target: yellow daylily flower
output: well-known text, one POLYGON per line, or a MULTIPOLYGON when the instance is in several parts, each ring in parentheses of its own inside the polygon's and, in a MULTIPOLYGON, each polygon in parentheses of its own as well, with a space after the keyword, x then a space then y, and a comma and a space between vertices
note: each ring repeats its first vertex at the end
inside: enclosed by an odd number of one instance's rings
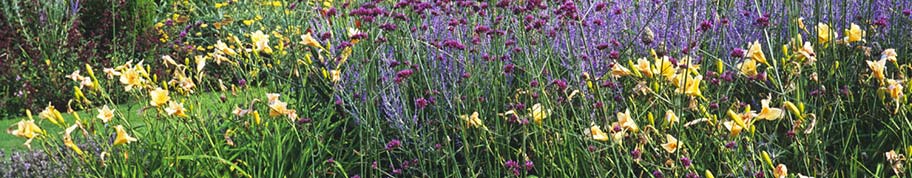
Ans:
POLYGON ((738 65, 738 69, 739 67, 741 73, 747 76, 752 77, 758 75, 757 67, 757 63, 753 60, 746 60, 739 64, 738 65))
POLYGON ((616 115, 618 119, 618 121, 611 125, 616 126, 618 126, 631 131, 634 132, 638 132, 639 130, 637 125, 631 115, 628 108, 627 110, 626 108, 625 112, 618 112, 616 115))
POLYGON ((71 135, 71 133, 80 125, 77 123, 65 129, 64 141, 64 145, 71 149, 75 152, 80 155, 83 155, 84 153, 73 141, 71 135))
POLYGON ((816 25, 818 43, 823 44, 827 43, 833 39, 837 38, 837 36, 830 28, 827 24, 820 23, 819 22, 817 26, 816 25))
POLYGON ((15 130, 7 130, 9 134, 11 134, 15 136, 27 139, 31 139, 36 137, 44 132, 38 125, 34 123, 34 120, 30 120, 22 119, 24 120, 20 120, 17 124, 17 129, 15 130))
POLYGON ((61 113, 50 103, 48 103, 48 106, 43 111, 39 113, 39 118, 42 118, 47 119, 54 124, 57 125, 65 124, 61 113))
POLYGON ((675 67, 671 62, 668 56, 664 56, 661 58, 655 58, 654 66, 655 65, 654 73, 657 73, 661 75, 667 79, 673 79, 676 73, 676 69, 675 67))
POLYGON ((783 113, 782 109, 778 108, 773 108, 769 107, 770 99, 764 99, 762 100, 761 101, 761 105, 762 107, 760 113, 755 117, 759 119, 773 120, 780 119, 778 118, 782 117, 783 113))
POLYGON ((884 73, 886 68, 886 62, 887 62, 885 58, 881 58, 880 60, 876 61, 866 61, 866 62, 868 66, 871 70, 874 77, 883 84, 883 82, 885 79, 885 75, 884 73))
POLYGON ((339 70, 330 70, 331 81, 336 82, 342 81, 341 80, 341 71, 339 70))
POLYGON ((674 137, 672 135, 666 134, 666 138, 667 142, 661 145, 666 151, 670 153, 674 153, 679 147, 680 146, 680 142, 674 137))
POLYGON ((197 55, 194 57, 196 65, 197 73, 202 72, 206 64, 206 62, 208 58, 209 57, 201 55, 197 55))
POLYGON ((724 122, 723 123, 724 127, 729 130, 730 134, 730 136, 735 137, 733 136, 738 136, 743 129, 743 127, 738 125, 733 121, 726 121, 724 122))
POLYGON ((799 55, 798 56, 799 59, 807 59, 806 63, 810 64, 814 63, 817 59, 813 47, 810 42, 805 42, 801 48, 797 51, 799 55))
POLYGON ((607 133, 603 132, 598 125, 595 125, 595 123, 591 123, 592 126, 585 131, 585 135, 591 136, 592 139, 599 141, 608 141, 610 138, 607 133))
POLYGON ((116 137, 113 143, 115 145, 114 146, 131 143, 132 142, 137 141, 137 139, 133 137, 130 136, 126 131, 122 125, 118 125, 116 126, 115 127, 116 133, 116 137))
POLYGON ((894 48, 890 48, 885 50, 882 52, 881 58, 884 59, 884 58, 888 61, 892 62, 896 62, 898 54, 897 53, 894 48))
POLYGON ((683 81, 679 82, 684 84, 683 86, 678 88, 676 92, 685 94, 691 96, 698 97, 702 97, 702 93, 699 87, 701 80, 702 82, 702 76, 700 75, 696 75, 698 76, 688 77, 685 79, 684 77, 680 78, 685 81, 683 81))
POLYGON ((233 56, 237 55, 237 52, 233 49, 228 47, 226 43, 222 42, 221 40, 217 40, 217 42, 215 46, 216 50, 217 51, 223 54, 230 55, 228 56, 233 56))
POLYGON ((846 37, 844 37, 844 41, 850 43, 860 41, 864 41, 863 37, 864 37, 866 32, 865 31, 861 29, 861 27, 854 23, 852 23, 849 29, 844 30, 846 35, 846 37))
POLYGON ((665 114, 665 122, 669 124, 670 125, 672 125, 679 120, 678 115, 677 117, 673 110, 667 110, 665 114))
POLYGON ((778 164, 773 171, 773 174, 775 178, 784 178, 788 176, 788 172, 787 167, 783 164, 778 164))
POLYGON ((548 109, 544 109, 542 105, 539 103, 537 103, 532 106, 530 116, 536 124, 541 124, 543 120, 544 119, 550 116, 552 110, 548 109))
POLYGON ((482 120, 479 119, 479 114, 478 112, 474 112, 470 115, 461 115, 459 116, 461 119, 465 121, 468 126, 477 128, 480 127, 485 127, 482 121, 482 120))
POLYGON ((138 88, 142 86, 145 81, 146 80, 142 78, 143 69, 141 64, 142 63, 138 64, 134 67, 126 68, 121 72, 120 79, 119 79, 122 84, 126 85, 125 88, 126 91, 130 91, 134 88, 138 88))
POLYGON ((641 58, 637 60, 637 64, 636 66, 637 70, 641 73, 646 77, 649 78, 653 77, 653 71, 651 66, 648 60, 644 58, 641 58))
POLYGON ((272 49, 269 44, 269 36, 258 30, 250 35, 252 41, 254 46, 254 50, 257 51, 262 51, 268 54, 272 54, 272 49))
POLYGON ((151 91, 150 92, 150 98, 151 96, 150 104, 153 106, 157 107, 162 106, 170 100, 169 93, 168 91, 161 88, 157 88, 151 91))
POLYGON ((186 109, 183 107, 183 103, 179 103, 174 101, 170 101, 167 108, 165 108, 166 113, 171 116, 186 117, 187 117, 186 113, 186 109))
POLYGON ((270 103, 269 106, 270 109, 269 114, 270 117, 276 117, 284 115, 288 113, 287 103, 285 102, 280 101, 277 101, 270 103))
POLYGON ((903 92, 903 88, 905 88, 900 84, 903 82, 896 80, 892 79, 888 79, 890 80, 887 80, 887 90, 889 93, 892 99, 897 100, 904 96, 903 92))
POLYGON ((612 68, 611 74, 616 77, 620 77, 627 76, 631 74, 631 71, 619 63, 616 63, 612 68))
POLYGON ((753 60, 760 63, 768 65, 767 60, 762 50, 762 48, 758 40, 750 44, 749 43, 748 57, 753 60))
POLYGON ((273 103, 277 101, 278 101, 278 100, 280 96, 280 94, 276 93, 266 93, 267 99, 267 103, 273 103))
POLYGON ((314 38, 312 36, 310 33, 309 33, 301 35, 302 42, 301 40, 300 44, 304 44, 302 45, 318 48, 323 48, 321 44, 314 38))
POLYGON ((103 107, 97 110, 98 111, 98 115, 95 117, 103 121, 103 123, 106 123, 113 119, 114 115, 114 110, 109 108, 108 105, 104 105, 103 107))
POLYGON ((183 66, 182 64, 178 64, 170 55, 162 55, 161 58, 163 62, 161 63, 165 64, 165 66, 171 65, 174 66, 183 66))

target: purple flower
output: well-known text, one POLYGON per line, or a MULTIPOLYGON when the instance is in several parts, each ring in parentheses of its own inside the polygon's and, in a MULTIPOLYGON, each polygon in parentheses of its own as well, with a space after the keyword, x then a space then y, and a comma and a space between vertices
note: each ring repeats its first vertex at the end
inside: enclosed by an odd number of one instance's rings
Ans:
POLYGON ((519 167, 519 165, 517 161, 511 160, 509 160, 505 162, 504 165, 507 168, 514 168, 519 167))
POLYGON ((905 15, 908 16, 912 15, 912 9, 905 9, 901 12, 905 15))
POLYGON ((415 102, 417 107, 420 109, 424 109, 429 103, 427 99, 423 98, 417 98, 415 102))
POLYGON ((528 170, 526 171, 530 170, 534 168, 534 162, 530 160, 526 161, 524 165, 526 170, 528 170))
POLYGON ((662 178, 664 177, 662 172, 660 170, 656 170, 652 172, 653 176, 656 178, 662 178))
POLYGON ((690 174, 689 172, 686 176, 686 178, 699 178, 701 177, 697 174, 692 172, 690 174))
POLYGON ((730 54, 730 56, 736 58, 740 58, 744 57, 745 50, 740 48, 734 48, 730 54))
POLYGON ((238 84, 241 88, 242 87, 246 86, 247 82, 245 79, 240 79, 238 80, 238 84))
POLYGON ((700 30, 703 31, 707 31, 711 29, 713 24, 712 23, 712 22, 708 20, 705 20, 701 22, 700 26, 700 30))
POLYGON ((530 87, 537 87, 539 84, 540 83, 536 80, 534 80, 530 82, 530 87))
POLYGON ((401 146, 401 141, 397 139, 391 139, 386 145, 385 149, 388 150, 392 150, 397 148, 401 146))
POLYGON ((507 64, 503 67, 504 74, 505 73, 506 74, 510 74, 514 71, 515 67, 515 65, 511 63, 507 64))
POLYGON ((618 51, 614 50, 612 50, 609 54, 609 58, 612 59, 619 59, 620 55, 618 51))
POLYGON ((680 160, 682 165, 686 168, 689 168, 691 166, 692 162, 692 160, 686 157, 682 157, 680 160))
POLYGON ((737 145, 735 141, 731 141, 727 143, 726 142, 725 147, 729 149, 733 149, 737 147, 737 145))
POLYGON ((557 86, 560 91, 563 91, 567 89, 568 85, 566 81, 562 79, 557 79, 552 82, 555 86, 557 86))
POLYGON ((639 149, 635 149, 631 151, 630 154, 633 158, 633 159, 637 160, 635 159, 640 159, 642 154, 642 153, 639 149))

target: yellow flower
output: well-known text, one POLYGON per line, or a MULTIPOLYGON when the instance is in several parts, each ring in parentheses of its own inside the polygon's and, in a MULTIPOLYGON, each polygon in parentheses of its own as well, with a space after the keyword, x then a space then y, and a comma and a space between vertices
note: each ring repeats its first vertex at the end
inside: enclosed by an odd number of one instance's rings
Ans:
POLYGON ((43 130, 39 128, 37 124, 35 124, 33 120, 27 120, 23 119, 17 123, 17 129, 15 130, 8 130, 8 133, 21 138, 30 139, 34 138, 43 133, 43 130))
POLYGON ((194 57, 196 64, 197 73, 201 72, 204 68, 206 64, 206 61, 208 57, 201 55, 197 55, 194 57))
POLYGON ((321 44, 314 38, 312 36, 310 33, 309 33, 301 35, 302 42, 301 40, 300 44, 307 46, 319 48, 323 48, 321 44))
POLYGON ((161 88, 157 88, 149 92, 151 93, 150 94, 151 99, 150 103, 151 105, 156 107, 161 106, 168 102, 170 99, 168 91, 161 88))
POLYGON ((805 59, 807 60, 806 63, 813 63, 817 60, 816 56, 816 52, 815 54, 813 47, 810 42, 805 42, 801 48, 797 51, 799 54, 799 59, 805 59))
POLYGON ((674 153, 679 147, 680 142, 674 137, 668 134, 664 135, 666 136, 667 142, 661 145, 666 151, 670 153, 674 153))
POLYGON ((830 27, 827 25, 822 23, 818 23, 817 27, 816 25, 818 43, 823 44, 828 42, 832 40, 833 39, 837 38, 837 35, 831 31, 830 27))
POLYGON ((799 28, 800 29, 805 30, 803 31, 807 32, 806 26, 804 22, 804 18, 803 17, 799 17, 796 21, 797 24, 799 28))
POLYGON ((760 113, 755 117, 759 119, 774 120, 779 119, 783 114, 783 113, 782 109, 778 108, 773 108, 769 107, 770 99, 765 99, 761 100, 761 105, 762 107, 760 113))
POLYGON ((75 152, 80 155, 83 155, 84 153, 73 141, 71 135, 71 133, 79 126, 78 122, 77 124, 73 124, 70 128, 69 126, 65 131, 64 140, 64 145, 71 149, 75 152))
POLYGON ((278 101, 277 101, 270 103, 269 106, 270 109, 269 114, 270 117, 276 117, 287 114, 289 110, 288 110, 286 102, 278 101))
POLYGON ((897 80, 889 79, 891 80, 887 80, 887 85, 888 83, 887 89, 892 99, 897 100, 904 96, 903 92, 903 88, 904 88, 901 84, 901 82, 897 80))
POLYGON ((585 135, 591 136, 592 139, 599 141, 608 141, 610 138, 607 133, 603 132, 598 125, 595 125, 595 123, 592 123, 590 128, 585 131, 585 135))
POLYGON ((280 94, 276 93, 266 93, 267 99, 267 103, 273 103, 277 101, 279 101, 280 94))
POLYGON ((330 73, 331 79, 333 82, 337 82, 341 81, 341 71, 337 70, 331 70, 330 73))
POLYGON ((480 127, 484 127, 484 126, 483 122, 479 119, 479 114, 478 112, 474 112, 470 115, 460 115, 459 117, 463 120, 465 121, 468 126, 477 128, 480 127))
POLYGON ((639 72, 642 73, 645 77, 650 78, 653 76, 653 71, 651 66, 648 60, 644 58, 641 58, 637 60, 637 64, 636 67, 639 72))
POLYGON ((611 74, 616 77, 620 77, 627 76, 631 74, 631 71, 619 63, 616 63, 612 68, 611 74))
POLYGON ((288 109, 285 114, 286 117, 292 121, 296 121, 301 118, 297 115, 297 111, 292 109, 288 109))
POLYGON ((541 124, 543 120, 544 119, 550 116, 551 110, 549 109, 544 109, 542 105, 539 103, 537 103, 532 106, 530 116, 536 124, 541 124))
POLYGON ((676 90, 678 93, 682 93, 691 96, 698 97, 702 97, 702 93, 699 87, 701 80, 702 82, 702 78, 701 74, 696 76, 684 78, 684 77, 680 78, 684 81, 680 81, 679 83, 683 83, 684 85, 676 90))
POLYGON ((137 66, 135 67, 128 68, 124 69, 119 79, 122 84, 126 85, 125 88, 126 91, 130 91, 134 88, 141 87, 144 82, 144 80, 142 77, 142 68, 141 64, 137 64, 137 66))
POLYGON ((654 73, 657 73, 663 76, 667 79, 671 79, 674 78, 676 70, 674 66, 670 61, 669 57, 668 56, 664 56, 661 58, 655 58, 655 62, 654 64, 655 66, 654 73))
POLYGON ((176 66, 182 66, 182 65, 177 63, 171 56, 167 55, 164 55, 160 58, 164 61, 161 63, 165 64, 165 66, 171 65, 176 66))
POLYGON ((237 115, 235 116, 241 117, 245 116, 248 112, 247 110, 241 109, 241 108, 236 106, 236 107, 232 112, 232 114, 237 115))
POLYGON ((730 136, 735 137, 733 136, 738 136, 743 129, 744 128, 740 126, 735 123, 733 122, 735 121, 726 121, 722 123, 729 131, 730 132, 730 136))
POLYGON ((39 113, 39 118, 42 118, 47 119, 51 122, 56 125, 61 125, 65 122, 60 112, 50 103, 48 103, 48 106, 43 111, 39 113))
POLYGON ((738 69, 739 67, 741 73, 747 76, 752 77, 758 75, 757 67, 757 63, 753 60, 745 60, 745 61, 739 64, 738 65, 738 69))
POLYGON ((103 71, 109 79, 113 79, 114 76, 120 76, 121 74, 120 72, 112 68, 104 68, 103 71))
POLYGON ((186 117, 187 117, 186 113, 186 109, 183 107, 183 103, 179 103, 174 101, 170 101, 167 108, 165 108, 166 113, 171 116, 186 117))
POLYGON ((114 116, 114 110, 109 108, 108 105, 104 105, 102 108, 97 110, 98 112, 97 118, 100 119, 105 123, 109 122, 114 116))
POLYGON ((863 38, 865 35, 865 31, 862 30, 861 27, 853 23, 852 23, 849 29, 844 30, 846 35, 846 37, 844 37, 844 41, 849 43, 854 42, 861 41, 865 40, 863 38))
POLYGON ((254 46, 254 50, 256 51, 260 51, 264 52, 268 54, 272 54, 272 49, 269 44, 269 36, 258 30, 250 35, 254 46))
POLYGON ((896 62, 898 53, 896 53, 895 49, 891 48, 889 49, 887 49, 882 52, 881 58, 884 59, 884 58, 891 62, 896 62))
POLYGON ((752 42, 754 43, 749 44, 748 56, 753 60, 760 63, 768 65, 767 61, 763 52, 760 44, 759 41, 752 42))
POLYGON ((788 173, 787 167, 783 164, 778 164, 773 171, 773 174, 775 178, 783 178, 787 177, 788 173))
POLYGON ((679 120, 678 115, 677 117, 673 110, 667 110, 665 114, 665 122, 669 124, 673 124, 679 120))
POLYGON ((628 108, 625 112, 618 112, 616 115, 618 119, 618 121, 611 125, 621 127, 624 129, 629 130, 634 132, 638 132, 638 130, 639 130, 637 125, 631 116, 631 115, 628 108))
POLYGON ((230 56, 234 56, 238 54, 237 53, 234 49, 228 47, 226 43, 225 43, 220 40, 218 40, 215 46, 217 51, 223 54, 226 54, 230 56))
POLYGON ((126 132, 122 125, 117 125, 116 127, 115 125, 116 133, 116 137, 113 143, 115 145, 114 146, 131 143, 132 142, 137 141, 137 139, 132 137, 128 134, 126 132))
POLYGON ((866 61, 866 62, 871 70, 872 71, 872 75, 882 83, 883 82, 885 78, 885 73, 884 75, 886 63, 886 58, 881 58, 880 60, 876 61, 866 61))

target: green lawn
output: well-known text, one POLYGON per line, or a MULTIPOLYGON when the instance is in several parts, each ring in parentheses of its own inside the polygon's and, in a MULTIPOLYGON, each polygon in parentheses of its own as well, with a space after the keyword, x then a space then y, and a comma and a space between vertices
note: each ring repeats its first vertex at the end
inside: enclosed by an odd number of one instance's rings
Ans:
MULTIPOLYGON (((262 88, 251 88, 237 92, 239 97, 228 97, 224 103, 220 101, 220 93, 212 92, 194 94, 185 98, 189 101, 197 101, 200 103, 204 103, 205 109, 211 112, 229 112, 233 109, 235 105, 243 105, 256 97, 265 97, 266 90, 262 88)), ((128 121, 135 126, 139 126, 143 124, 142 116, 138 111, 144 108, 149 103, 139 103, 131 102, 129 103, 119 104, 115 112, 124 114, 128 121)), ((5 130, 0 135, 0 150, 6 152, 28 150, 23 144, 26 140, 9 134, 5 130)), ((63 128, 58 127, 46 121, 38 121, 39 126, 50 134, 59 134, 63 132, 63 128)), ((9 118, 0 120, 0 125, 4 128, 15 127, 15 124, 26 117, 22 116, 17 118, 9 118)), ((78 111, 79 116, 84 120, 89 119, 96 119, 97 111, 97 107, 89 110, 78 111)), ((62 113, 67 123, 73 123, 74 118, 72 114, 62 113)), ((33 116, 37 120, 37 114, 42 111, 33 111, 33 116)))

